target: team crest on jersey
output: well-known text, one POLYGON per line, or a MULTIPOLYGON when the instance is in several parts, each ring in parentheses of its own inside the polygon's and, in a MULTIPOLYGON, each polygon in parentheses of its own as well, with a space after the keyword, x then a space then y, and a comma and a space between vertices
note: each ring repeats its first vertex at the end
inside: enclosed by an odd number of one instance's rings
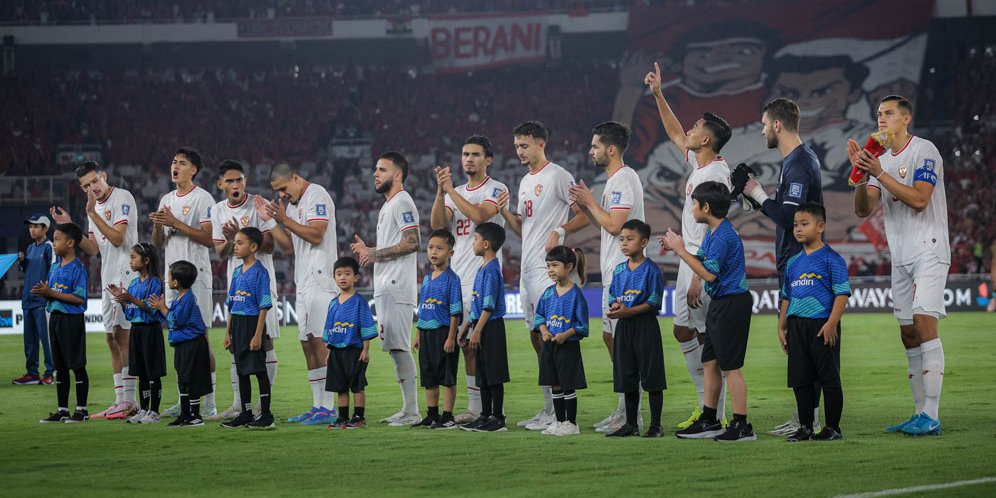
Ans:
POLYGON ((189 215, 189 214, 191 210, 191 206, 189 205, 184 205, 182 209, 182 214, 185 216, 189 215))
POLYGON ((245 215, 241 217, 241 223, 243 227, 248 227, 250 219, 249 215, 245 215))
POLYGON ((612 194, 612 200, 611 204, 613 205, 617 205, 621 203, 621 197, 622 193, 618 191, 613 191, 612 194))
POLYGON ((907 171, 907 166, 905 165, 901 165, 898 170, 899 176, 903 179, 907 178, 906 177, 907 171))
POLYGON ((689 196, 691 196, 692 192, 693 192, 694 186, 693 184, 689 183, 686 188, 686 197, 689 196))
POLYGON ((536 185, 535 190, 534 188, 535 194, 536 197, 540 196, 543 189, 543 185, 536 185))
POLYGON ((122 214, 127 215, 129 214, 130 209, 130 205, 125 204, 121 206, 122 214))
POLYGON ((405 224, 414 223, 414 219, 413 214, 412 212, 403 212, 402 215, 402 219, 405 224))
POLYGON ((499 187, 495 187, 493 190, 492 197, 496 198, 501 194, 501 190, 499 187))
POLYGON ((317 204, 316 207, 316 215, 319 216, 327 216, 327 208, 325 204, 317 204))
POLYGON ((105 219, 110 222, 112 213, 110 210, 105 210, 104 215, 105 219))
POLYGON ((802 195, 802 183, 790 183, 789 189, 788 196, 793 197, 800 198, 802 195))

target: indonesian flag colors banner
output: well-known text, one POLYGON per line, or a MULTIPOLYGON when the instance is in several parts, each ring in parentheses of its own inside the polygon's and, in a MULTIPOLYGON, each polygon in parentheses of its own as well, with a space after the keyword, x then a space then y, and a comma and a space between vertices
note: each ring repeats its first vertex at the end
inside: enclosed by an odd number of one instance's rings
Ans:
POLYGON ((452 72, 491 68, 514 63, 538 61, 545 59, 547 40, 547 15, 530 15, 517 16, 453 17, 435 17, 428 20, 428 44, 435 67, 441 72, 452 72))

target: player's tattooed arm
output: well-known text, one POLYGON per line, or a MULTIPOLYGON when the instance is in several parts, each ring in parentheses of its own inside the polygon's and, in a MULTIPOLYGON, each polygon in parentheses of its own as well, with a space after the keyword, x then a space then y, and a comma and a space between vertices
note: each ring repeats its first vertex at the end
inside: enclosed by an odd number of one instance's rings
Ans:
POLYGON ((402 231, 402 240, 397 244, 384 248, 372 250, 371 255, 374 262, 380 262, 392 260, 416 252, 420 246, 420 241, 418 228, 410 228, 402 231))

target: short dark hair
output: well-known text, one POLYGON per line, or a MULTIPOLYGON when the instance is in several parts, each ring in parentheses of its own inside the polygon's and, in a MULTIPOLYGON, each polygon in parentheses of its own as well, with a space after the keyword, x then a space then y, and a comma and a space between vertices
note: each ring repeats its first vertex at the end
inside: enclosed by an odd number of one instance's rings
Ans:
POLYGON ((642 239, 646 239, 649 240, 651 235, 651 227, 646 223, 638 219, 631 219, 622 224, 621 230, 630 230, 638 232, 642 239))
POLYGON ((600 141, 607 146, 616 146, 622 154, 627 148, 630 140, 630 129, 626 125, 613 121, 608 121, 596 125, 592 130, 592 134, 598 136, 600 141))
POLYGON ((180 260, 171 264, 169 268, 170 278, 177 281, 181 289, 189 289, 196 280, 198 273, 196 266, 188 261, 180 260))
POLYGON ((97 162, 93 161, 86 161, 74 167, 74 172, 77 178, 81 178, 90 172, 94 171, 97 172, 101 171, 101 166, 97 162))
POLYGON ((767 103, 763 109, 763 113, 767 114, 769 120, 778 120, 786 130, 793 132, 798 132, 801 114, 799 106, 792 100, 785 98, 776 98, 767 103))
POLYGON ((199 173, 202 168, 202 158, 200 153, 194 148, 187 146, 182 146, 175 151, 174 156, 179 155, 185 156, 191 164, 197 168, 197 172, 195 172, 194 177, 199 173))
POLYGON ((380 155, 378 159, 386 159, 392 162, 396 167, 402 171, 402 183, 406 180, 408 175, 410 166, 408 161, 403 154, 397 151, 389 151, 380 155))
POLYGON ((445 229, 437 229, 431 233, 429 238, 442 238, 447 244, 451 250, 455 245, 455 238, 451 232, 445 229))
POLYGON ((469 136, 465 141, 464 145, 472 144, 481 146, 484 150, 485 157, 489 158, 493 158, 494 155, 493 146, 491 142, 487 136, 478 134, 469 136))
POLYGON ((344 256, 336 260, 333 266, 333 273, 336 269, 345 268, 350 268, 354 274, 358 275, 360 270, 360 266, 358 262, 355 258, 348 256, 344 256))
POLYGON ((728 122, 720 116, 714 113, 708 112, 703 114, 704 126, 713 135, 712 148, 714 152, 719 153, 732 136, 732 131, 728 122))
POLYGON ((501 248, 504 243, 506 237, 505 230, 498 224, 491 222, 486 222, 479 225, 475 228, 475 232, 479 234, 482 238, 490 244, 492 250, 497 251, 501 248))
POLYGON ((796 213, 808 213, 810 214, 819 221, 826 222, 826 212, 825 208, 822 204, 814 202, 807 202, 802 204, 796 209, 796 213))
POLYGON ((160 265, 158 251, 152 244, 143 242, 134 245, 132 248, 141 258, 147 258, 149 261, 147 265, 147 270, 150 276, 160 276, 160 265))
POLYGON ((513 130, 513 136, 527 136, 546 141, 549 137, 549 132, 541 121, 526 121, 516 126, 513 130))
POLYGON ((243 234, 248 238, 250 242, 256 244, 258 249, 262 246, 263 240, 263 234, 258 228, 250 226, 240 228, 239 232, 243 234))
POLYGON ((279 163, 272 167, 271 172, 269 177, 271 182, 278 179, 282 179, 287 180, 291 179, 296 172, 288 163, 279 163))
POLYGON ((913 106, 911 102, 907 98, 897 95, 889 95, 882 98, 881 103, 893 101, 897 102, 898 108, 905 110, 908 114, 913 115, 913 106))
POLYGON ((225 159, 219 164, 218 169, 218 173, 219 177, 224 175, 227 171, 232 170, 236 170, 241 173, 245 175, 245 169, 242 163, 236 160, 232 159, 225 159))
POLYGON ((74 241, 74 247, 78 249, 83 237, 83 233, 81 228, 73 222, 56 225, 55 230, 64 234, 74 241))
POLYGON ((769 81, 773 83, 782 73, 803 74, 834 68, 842 68, 844 77, 851 85, 852 90, 861 88, 870 71, 867 65, 854 62, 851 57, 846 55, 828 56, 810 56, 784 55, 774 60, 771 65, 772 69, 769 81))
POLYGON ((715 181, 707 181, 696 186, 691 195, 693 200, 698 201, 700 208, 704 208, 705 205, 709 205, 711 214, 718 218, 722 219, 726 217, 731 204, 730 193, 729 189, 723 184, 715 181))

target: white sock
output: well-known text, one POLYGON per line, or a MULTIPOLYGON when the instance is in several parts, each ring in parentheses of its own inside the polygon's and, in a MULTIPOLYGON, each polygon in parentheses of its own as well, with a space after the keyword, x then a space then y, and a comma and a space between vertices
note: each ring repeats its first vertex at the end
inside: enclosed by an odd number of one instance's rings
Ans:
POLYGON ((241 407, 241 399, 239 387, 239 381, 236 364, 235 360, 233 355, 230 370, 230 379, 233 391, 233 407, 241 407))
POLYGON ((406 414, 419 414, 418 401, 417 368, 411 352, 407 351, 391 351, 390 354, 395 366, 396 377, 400 385, 403 399, 403 406, 402 411, 406 414))
POLYGON ((267 374, 272 388, 275 384, 275 379, 277 374, 278 366, 278 362, 276 354, 275 349, 266 351, 266 364, 267 374))
POLYGON ((113 374, 115 397, 115 404, 119 404, 123 402, 123 397, 124 387, 122 378, 123 376, 121 372, 113 374))
POLYGON ((923 411, 925 398, 923 375, 923 360, 921 347, 906 349, 906 353, 908 358, 908 377, 915 406, 915 413, 919 414, 923 411))
POLYGON ((332 411, 336 410, 336 399, 337 401, 336 393, 331 392, 324 389, 324 385, 322 385, 321 407, 331 412, 332 411))
POLYGON ((553 414, 554 412, 553 404, 552 387, 548 386, 541 386, 543 393, 545 402, 544 405, 543 412, 547 414, 553 414))
POLYGON ((313 407, 321 407, 323 399, 325 377, 326 371, 320 368, 316 369, 308 370, 308 378, 309 386, 311 390, 313 399, 313 407))
POLYGON ((726 406, 727 384, 727 380, 725 374, 722 377, 722 386, 720 395, 718 399, 717 410, 717 417, 720 421, 726 418, 726 406))
POLYGON ((204 404, 210 404, 216 406, 215 392, 216 388, 216 372, 211 372, 211 378, 212 388, 211 392, 204 397, 204 404))
POLYGON ((704 368, 702 364, 701 357, 702 348, 697 339, 694 338, 690 340, 678 343, 685 359, 687 369, 696 388, 698 397, 698 405, 701 409, 704 403, 704 368))
POLYGON ((123 389, 122 397, 124 401, 133 403, 137 405, 136 391, 137 377, 131 376, 128 367, 123 367, 121 372, 123 389))
POLYGON ((944 366, 945 362, 941 340, 937 338, 921 344, 922 360, 922 380, 924 396, 923 412, 934 419, 939 421, 939 404, 942 387, 944 366))
POLYGON ((468 399, 468 406, 467 411, 473 414, 480 414, 482 409, 480 389, 476 384, 476 375, 465 375, 466 379, 468 399))

